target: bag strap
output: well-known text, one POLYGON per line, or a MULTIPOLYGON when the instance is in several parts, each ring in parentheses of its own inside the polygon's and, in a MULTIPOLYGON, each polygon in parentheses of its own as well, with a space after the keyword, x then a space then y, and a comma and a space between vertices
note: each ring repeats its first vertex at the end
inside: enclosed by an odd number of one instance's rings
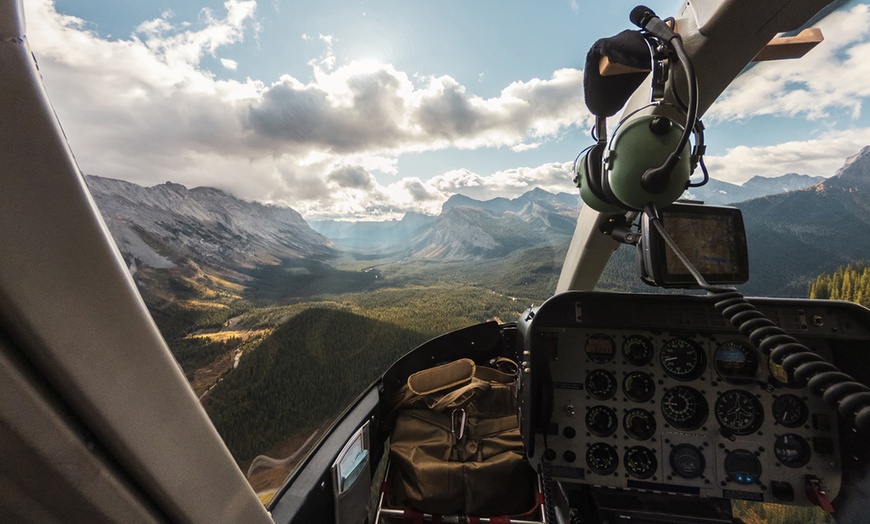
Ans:
POLYGON ((501 384, 509 384, 515 382, 517 377, 517 373, 506 373, 494 368, 486 367, 477 367, 475 371, 475 378, 485 381, 501 384))
POLYGON ((421 399, 429 409, 440 412, 467 404, 478 391, 483 392, 488 390, 495 384, 514 384, 517 376, 516 364, 508 359, 501 359, 497 365, 508 372, 493 368, 476 366, 473 360, 465 358, 416 372, 409 377, 405 388, 392 411, 399 410, 421 399), (438 397, 437 393, 448 391, 443 395, 438 397))
POLYGON ((411 392, 421 396, 428 395, 468 383, 475 374, 477 368, 473 360, 465 358, 414 373, 408 378, 407 385, 411 392))
POLYGON ((449 392, 438 398, 431 396, 425 396, 424 401, 428 408, 439 413, 447 409, 461 407, 468 403, 478 391, 486 391, 491 388, 491 384, 486 381, 475 378, 468 384, 449 392))

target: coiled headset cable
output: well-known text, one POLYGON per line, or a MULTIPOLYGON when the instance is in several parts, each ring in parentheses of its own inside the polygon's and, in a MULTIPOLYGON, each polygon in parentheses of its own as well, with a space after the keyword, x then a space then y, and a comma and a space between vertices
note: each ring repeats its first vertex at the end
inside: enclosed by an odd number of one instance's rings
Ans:
POLYGON ((653 225, 669 247, 697 282, 700 288, 706 290, 714 302, 715 309, 758 349, 769 357, 770 369, 774 377, 782 382, 808 388, 813 394, 822 398, 828 407, 834 410, 863 435, 870 435, 870 388, 832 364, 790 335, 768 318, 735 289, 711 286, 678 247, 664 228, 655 206, 651 204, 644 209, 653 225))

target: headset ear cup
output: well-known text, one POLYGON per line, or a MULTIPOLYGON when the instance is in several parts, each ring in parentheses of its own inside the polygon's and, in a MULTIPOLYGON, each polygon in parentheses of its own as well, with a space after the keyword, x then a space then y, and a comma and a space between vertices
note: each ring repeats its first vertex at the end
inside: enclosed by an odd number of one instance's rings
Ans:
POLYGON ((592 193, 600 199, 605 200, 602 190, 601 181, 601 177, 603 170, 602 161, 603 155, 606 145, 602 143, 598 143, 593 146, 584 158, 586 165, 586 180, 592 193))
POLYGON ((611 153, 609 166, 610 170, 603 175, 607 177, 602 184, 605 202, 621 202, 624 209, 642 210, 651 203, 659 207, 667 206, 678 199, 684 191, 691 172, 689 143, 685 145, 672 169, 666 173, 667 183, 662 191, 650 191, 643 185, 643 175, 646 171, 663 166, 678 146, 683 129, 678 123, 674 122, 664 131, 657 131, 654 124, 658 117, 650 115, 635 118, 621 126, 610 142, 611 153))
POLYGON ((606 143, 597 143, 587 151, 577 168, 581 197, 585 204, 599 212, 612 213, 619 213, 623 211, 621 207, 611 204, 602 187, 602 180, 605 173, 603 166, 603 155, 607 147, 606 143))

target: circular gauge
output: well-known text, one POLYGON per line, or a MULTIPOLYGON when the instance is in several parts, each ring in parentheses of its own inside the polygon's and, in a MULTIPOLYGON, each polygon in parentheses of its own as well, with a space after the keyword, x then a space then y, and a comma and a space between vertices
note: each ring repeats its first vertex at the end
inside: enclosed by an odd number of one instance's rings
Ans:
POLYGON ((732 389, 721 394, 715 403, 714 412, 717 421, 723 429, 735 435, 745 436, 757 431, 763 422, 764 416, 762 404, 753 394, 742 390, 732 389))
POLYGON ((660 364, 666 373, 677 380, 687 381, 696 379, 702 375, 706 367, 706 356, 700 345, 695 341, 684 338, 672 338, 665 342, 660 353, 660 364))
POLYGON ((809 461, 811 457, 811 450, 810 446, 806 440, 800 436, 795 434, 785 434, 777 438, 774 445, 774 452, 777 459, 782 465, 791 468, 799 468, 805 466, 809 461))
POLYGON ((592 434, 601 437, 607 437, 611 435, 616 431, 618 423, 616 414, 614 410, 606 406, 601 405, 597 405, 590 408, 587 412, 585 420, 587 428, 592 434))
POLYGON ((625 453, 623 459, 625 467, 629 474, 634 477, 640 479, 647 479, 654 475, 658 466, 654 452, 645 446, 635 446, 628 449, 625 453))
POLYGON ((762 473, 762 466, 757 456, 748 450, 742 449, 729 451, 724 461, 725 470, 728 477, 738 483, 747 485, 755 483, 760 477, 762 473))
POLYGON ((688 431, 694 430, 702 426, 707 419, 708 409, 706 401, 703 395, 695 389, 687 386, 678 386, 666 390, 661 401, 661 407, 662 415, 669 424, 675 428, 688 431))
POLYGON ((741 342, 737 341, 728 341, 718 346, 714 355, 714 367, 718 375, 728 382, 738 383, 752 381, 755 377, 758 370, 758 357, 755 350, 741 342))
POLYGON ((703 473, 706 466, 706 462, 703 454, 699 448, 691 444, 683 443, 673 447, 670 454, 669 461, 674 473, 684 478, 691 479, 700 477, 703 473))
POLYGON ((615 343, 611 337, 602 333, 590 335, 586 342, 585 349, 587 357, 593 362, 600 363, 610 362, 613 358, 615 354, 615 343))
POLYGON ((627 435, 638 440, 647 440, 654 436, 656 432, 656 420, 651 412, 641 408, 635 408, 626 412, 623 421, 623 426, 627 435))
POLYGON ((633 365, 641 366, 649 364, 652 360, 654 355, 654 349, 652 344, 648 338, 638 335, 631 335, 625 339, 622 345, 622 349, 623 355, 627 362, 633 365))
POLYGON ((636 371, 626 375, 623 381, 623 390, 627 398, 632 401, 641 403, 650 401, 653 397, 655 392, 655 384, 653 380, 647 373, 636 371))
POLYGON ((600 475, 608 475, 616 471, 619 461, 618 453, 614 447, 608 444, 602 442, 598 442, 591 445, 588 449, 586 455, 586 463, 590 470, 600 475))
POLYGON ((781 425, 790 428, 794 428, 802 426, 808 420, 809 410, 806 402, 796 395, 786 394, 778 397, 773 401, 772 408, 773 418, 781 425))
POLYGON ((592 397, 599 400, 606 400, 613 397, 617 389, 617 382, 613 373, 603 369, 593 369, 586 375, 585 386, 587 393, 592 397))

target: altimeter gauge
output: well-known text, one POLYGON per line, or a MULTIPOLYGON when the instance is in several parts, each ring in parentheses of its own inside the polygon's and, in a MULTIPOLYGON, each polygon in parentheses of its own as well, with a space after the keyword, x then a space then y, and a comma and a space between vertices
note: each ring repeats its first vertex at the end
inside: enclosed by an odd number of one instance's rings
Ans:
POLYGON ((673 428, 689 431, 697 429, 703 425, 708 415, 708 408, 705 397, 696 389, 686 386, 676 386, 665 391, 662 397, 660 405, 663 417, 673 428))

